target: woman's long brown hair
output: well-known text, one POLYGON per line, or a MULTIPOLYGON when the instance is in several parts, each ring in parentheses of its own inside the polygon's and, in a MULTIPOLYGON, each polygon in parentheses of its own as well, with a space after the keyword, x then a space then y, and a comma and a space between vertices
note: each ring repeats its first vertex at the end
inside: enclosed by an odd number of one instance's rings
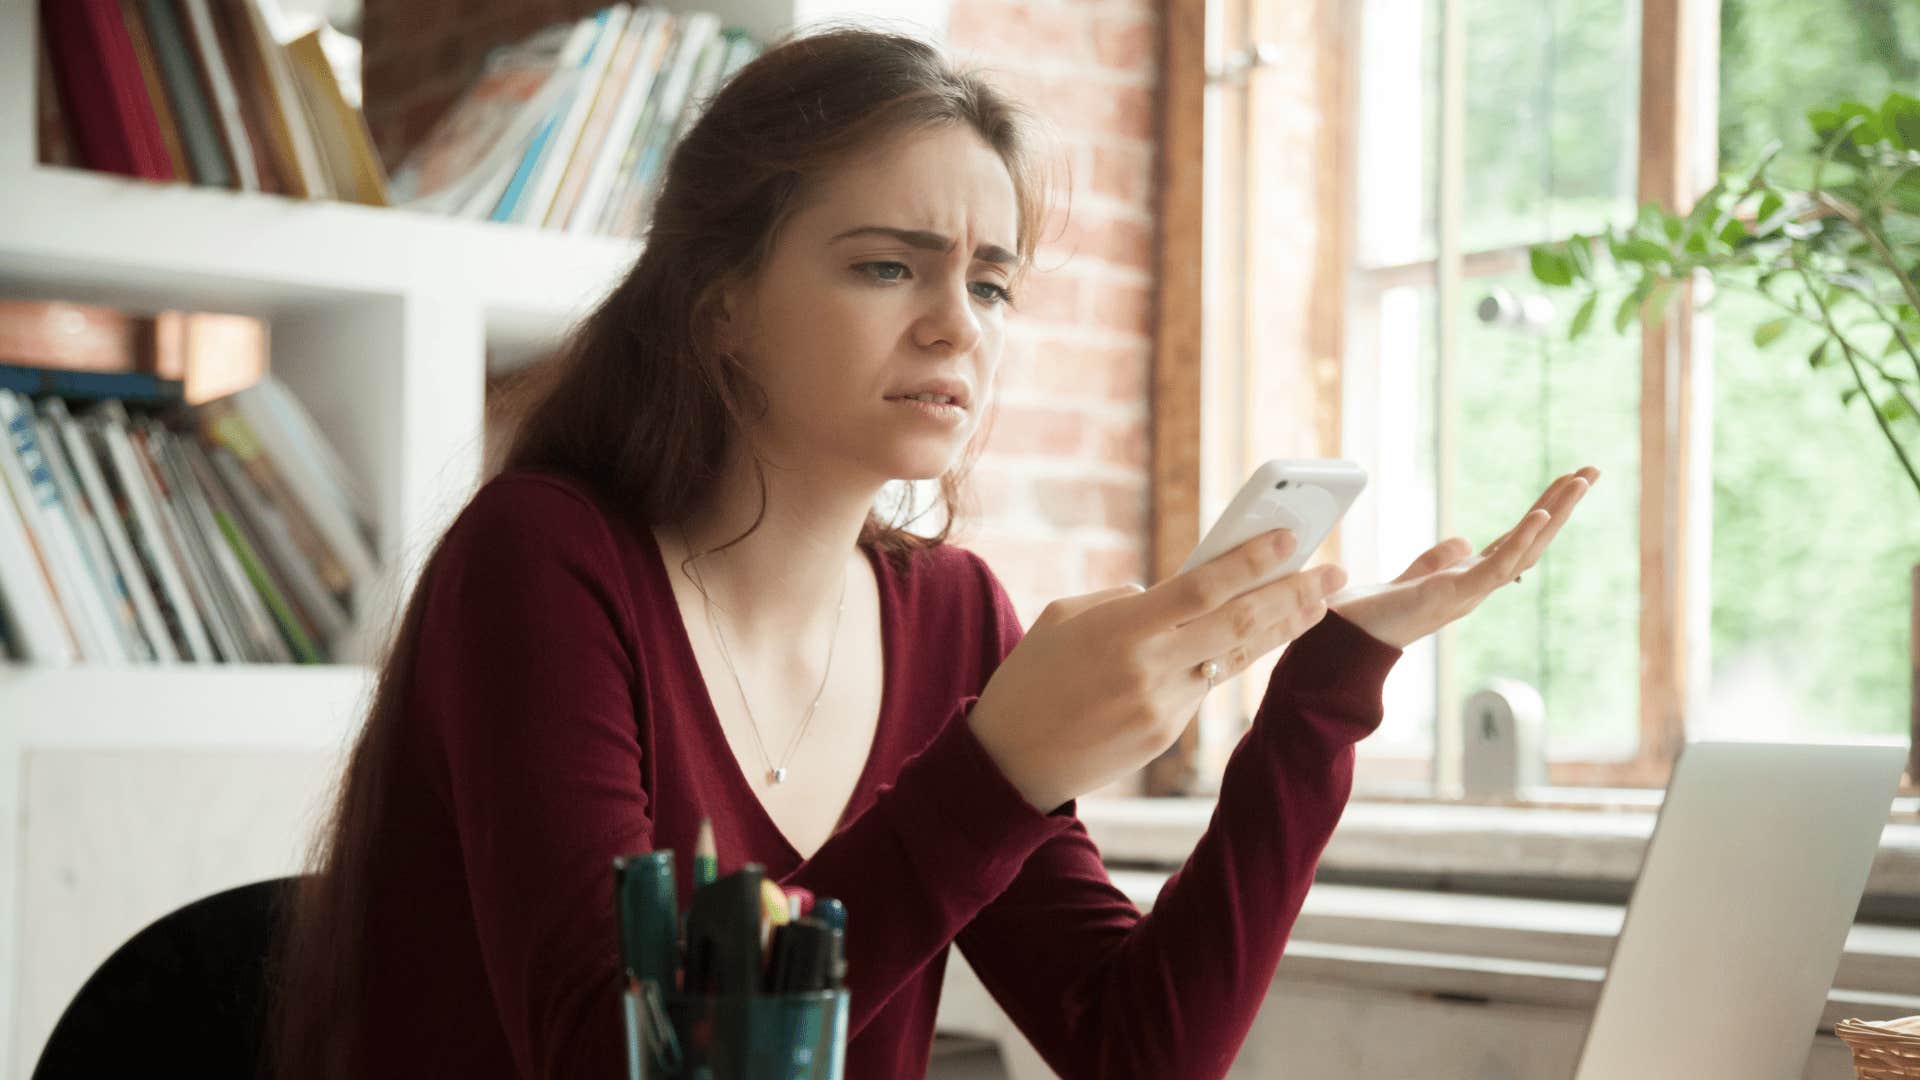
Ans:
MULTIPOLYGON (((935 47, 906 36, 840 26, 786 39, 747 65, 720 89, 671 155, 639 258, 629 274, 569 336, 518 424, 502 466, 562 470, 655 522, 679 522, 720 473, 731 443, 766 406, 746 367, 714 350, 711 333, 720 288, 750 280, 764 263, 779 229, 817 180, 859 152, 920 129, 959 122, 976 131, 1007 165, 1017 195, 1019 273, 1029 269, 1048 200, 1048 171, 1034 150, 1032 117, 978 75, 954 68, 935 47)), ((264 1061, 266 1073, 287 1080, 357 1076, 367 967, 362 951, 386 804, 407 720, 405 710, 428 587, 439 554, 435 545, 384 658, 367 719, 350 753, 330 815, 316 838, 308 872, 290 892, 270 967, 274 982, 264 1061)), ((979 437, 940 481, 941 529, 930 537, 906 531, 918 515, 909 501, 905 521, 870 512, 859 541, 891 557, 945 542, 954 527, 961 482, 978 456, 979 437)))

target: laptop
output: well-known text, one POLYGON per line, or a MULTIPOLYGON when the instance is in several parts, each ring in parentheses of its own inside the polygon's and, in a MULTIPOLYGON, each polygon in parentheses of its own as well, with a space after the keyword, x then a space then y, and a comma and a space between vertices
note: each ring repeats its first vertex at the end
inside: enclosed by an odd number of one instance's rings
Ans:
POLYGON ((1701 741, 1684 747, 1658 817, 1575 1071, 1575 1080, 1799 1080, 1891 806, 1907 752, 1903 745, 1829 745, 1701 741))

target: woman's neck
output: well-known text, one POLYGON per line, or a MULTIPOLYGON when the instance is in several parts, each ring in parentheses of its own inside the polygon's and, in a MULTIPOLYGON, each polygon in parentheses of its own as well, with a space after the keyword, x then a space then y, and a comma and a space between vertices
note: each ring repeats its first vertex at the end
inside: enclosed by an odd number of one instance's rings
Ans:
POLYGON ((818 637, 817 628, 832 624, 847 576, 859 556, 858 539, 877 490, 803 482, 804 471, 767 469, 766 513, 752 533, 722 550, 714 550, 737 538, 759 518, 759 489, 751 473, 715 487, 711 498, 694 509, 684 521, 655 527, 670 574, 687 576, 705 588, 723 620, 728 638, 747 654, 763 654, 818 637), (692 567, 683 570, 682 563, 690 553, 702 553, 692 567))

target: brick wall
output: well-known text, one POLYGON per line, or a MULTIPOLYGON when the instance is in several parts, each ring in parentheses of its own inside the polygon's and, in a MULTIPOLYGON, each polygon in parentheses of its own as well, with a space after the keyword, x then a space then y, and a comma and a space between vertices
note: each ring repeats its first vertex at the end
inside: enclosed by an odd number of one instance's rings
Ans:
MULTIPOLYGON (((1072 191, 1063 190, 1033 277, 1020 297, 1000 381, 1001 410, 971 484, 973 506, 955 540, 981 554, 1000 574, 1026 623, 1052 598, 1145 579, 1148 500, 1148 400, 1154 223, 1152 193, 1159 20, 1154 0, 972 0, 952 5, 948 45, 961 62, 987 69, 990 77, 1042 115, 1072 191)), ((488 48, 523 36, 544 23, 594 11, 604 0, 410 0, 405 4, 374 1, 365 12, 365 81, 369 123, 388 161, 397 161, 475 74, 488 48)))
POLYGON ((979 512, 958 541, 983 555, 1005 584, 1027 623, 1053 598, 1146 579, 1148 524, 1148 402, 1153 294, 1155 107, 1159 59, 1159 5, 1151 0, 970 0, 952 7, 949 47, 1044 117, 1071 179, 1021 299, 1000 377, 1001 411, 973 478, 979 512))

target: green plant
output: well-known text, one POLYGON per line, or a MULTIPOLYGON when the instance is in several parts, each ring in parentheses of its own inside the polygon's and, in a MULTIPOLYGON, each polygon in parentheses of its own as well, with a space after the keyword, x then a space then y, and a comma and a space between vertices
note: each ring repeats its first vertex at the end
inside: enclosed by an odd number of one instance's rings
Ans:
POLYGON ((1768 145, 1755 166, 1725 173, 1683 216, 1645 203, 1632 224, 1531 247, 1531 273, 1543 285, 1581 290, 1586 294, 1571 323, 1569 337, 1576 340, 1589 329, 1605 296, 1620 291, 1611 319, 1618 333, 1640 319, 1658 327, 1681 284, 1705 276, 1717 289, 1736 288, 1762 297, 1781 312, 1755 327, 1754 345, 1767 349, 1795 337, 1813 339, 1805 360, 1815 370, 1844 363, 1848 378, 1840 393, 1843 406, 1862 398, 1920 496, 1920 475, 1907 442, 1920 430, 1920 233, 1920 100, 1895 92, 1877 109, 1852 101, 1807 114, 1815 138, 1809 179, 1798 184, 1768 175, 1781 150, 1778 141, 1768 145))

